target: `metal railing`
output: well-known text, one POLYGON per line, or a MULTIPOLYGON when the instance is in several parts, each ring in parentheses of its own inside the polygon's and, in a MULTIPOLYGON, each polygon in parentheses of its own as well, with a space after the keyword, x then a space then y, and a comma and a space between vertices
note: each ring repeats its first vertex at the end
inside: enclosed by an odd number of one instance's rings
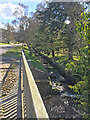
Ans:
POLYGON ((49 120, 49 118, 45 107, 40 94, 38 90, 37 86, 34 79, 29 66, 26 59, 23 50, 22 52, 22 56, 23 70, 23 83, 25 95, 26 106, 26 110, 27 118, 37 118, 38 120, 42 118, 47 119, 45 120, 49 120))

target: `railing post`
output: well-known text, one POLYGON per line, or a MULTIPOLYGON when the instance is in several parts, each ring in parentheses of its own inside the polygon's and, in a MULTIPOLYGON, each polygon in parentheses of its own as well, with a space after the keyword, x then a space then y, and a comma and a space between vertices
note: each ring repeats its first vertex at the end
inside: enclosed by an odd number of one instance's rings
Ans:
POLYGON ((18 98, 17 111, 17 116, 18 120, 20 118, 22 118, 22 96, 21 83, 21 59, 20 57, 19 68, 19 75, 18 88, 18 98))

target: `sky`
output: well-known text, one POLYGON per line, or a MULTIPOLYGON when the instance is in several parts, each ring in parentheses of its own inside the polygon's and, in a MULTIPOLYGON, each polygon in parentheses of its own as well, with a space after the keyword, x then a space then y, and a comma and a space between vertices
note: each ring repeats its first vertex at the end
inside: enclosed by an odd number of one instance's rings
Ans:
POLYGON ((28 6, 29 14, 31 12, 35 12, 36 10, 37 3, 38 4, 42 1, 38 0, 39 1, 35 0, 32 2, 32 0, 30 0, 26 1, 28 0, 1 0, 3 1, 0 0, 0 28, 4 28, 4 24, 2 23, 8 23, 9 21, 9 23, 16 18, 13 16, 13 14, 15 10, 15 8, 19 7, 18 8, 21 12, 22 10, 22 15, 24 13, 23 8, 17 5, 20 3, 22 3, 27 6, 28 6), (31 2, 27 2, 29 1, 30 1, 31 2), (18 1, 20 2, 17 2, 18 1))
POLYGON ((4 24, 2 23, 9 23, 7 22, 11 23, 11 20, 12 22, 15 18, 13 15, 14 12, 16 7, 18 7, 18 9, 22 11, 22 15, 23 14, 23 10, 22 7, 18 6, 19 3, 23 3, 24 5, 28 6, 29 12, 30 13, 31 12, 35 12, 35 11, 37 4, 38 4, 42 1, 44 0, 0 0, 0 28, 4 28, 4 24))

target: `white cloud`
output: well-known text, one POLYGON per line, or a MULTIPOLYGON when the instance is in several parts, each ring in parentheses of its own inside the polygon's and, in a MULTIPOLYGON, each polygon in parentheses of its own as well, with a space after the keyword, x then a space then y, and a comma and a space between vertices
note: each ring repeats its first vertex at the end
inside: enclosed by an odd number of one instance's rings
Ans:
MULTIPOLYGON (((9 2, 42 2, 44 0, 9 0, 9 2)), ((4 2, 8 2, 8 0, 4 0, 4 2)), ((0 0, 1 3, 3 1, 1 0, 0 0)))
POLYGON ((1 23, 0 28, 4 28, 5 29, 6 28, 4 24, 2 24, 1 23))
MULTIPOLYGON (((22 11, 22 16, 24 13, 23 8, 18 5, 17 5, 10 3, 3 3, 5 4, 0 4, 0 17, 5 18, 3 19, 8 19, 16 17, 12 14, 14 13, 16 8, 18 8, 18 12, 19 10, 22 11)), ((18 17, 19 17, 19 16, 18 15, 18 17)))

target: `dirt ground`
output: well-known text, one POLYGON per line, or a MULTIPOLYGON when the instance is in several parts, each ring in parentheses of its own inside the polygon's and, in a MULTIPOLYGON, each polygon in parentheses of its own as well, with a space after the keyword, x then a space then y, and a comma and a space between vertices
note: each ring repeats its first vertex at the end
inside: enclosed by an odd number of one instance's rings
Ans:
POLYGON ((69 118, 67 119, 81 118, 80 114, 79 116, 80 112, 79 111, 76 103, 74 103, 74 98, 67 97, 62 95, 58 92, 54 90, 52 90, 51 85, 50 87, 47 77, 47 73, 45 76, 45 73, 39 71, 32 67, 31 66, 31 70, 35 79, 37 85, 42 98, 48 113, 49 117, 53 119, 54 118, 69 118))

